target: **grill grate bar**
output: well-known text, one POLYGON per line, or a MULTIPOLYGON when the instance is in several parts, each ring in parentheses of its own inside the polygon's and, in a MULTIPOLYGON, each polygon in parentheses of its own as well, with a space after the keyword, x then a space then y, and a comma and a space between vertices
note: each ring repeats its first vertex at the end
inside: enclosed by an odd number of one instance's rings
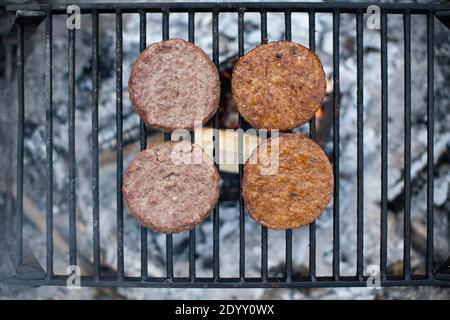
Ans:
MULTIPOLYGON (((173 281, 173 234, 167 234, 166 237, 166 275, 169 282, 173 281)), ((162 13, 162 40, 169 40, 169 13, 167 10, 162 13)), ((167 141, 171 139, 170 133, 164 133, 164 140, 167 141)))
POLYGON ((285 40, 290 41, 291 41, 292 37, 292 30, 291 26, 292 18, 291 11, 287 11, 284 13, 285 19, 285 40))
POLYGON ((363 155, 364 139, 363 127, 364 121, 364 114, 363 85, 364 81, 363 68, 364 64, 363 59, 363 12, 358 12, 356 17, 357 39, 357 268, 356 272, 359 279, 363 279, 364 260, 363 251, 364 245, 363 240, 363 230, 364 226, 363 222, 364 210, 363 212, 364 204, 364 153, 363 155))
POLYGON ((23 163, 24 159, 24 113, 25 109, 24 94, 24 27, 21 23, 16 24, 17 30, 17 53, 16 62, 18 74, 18 128, 17 151, 17 168, 16 211, 15 221, 16 235, 16 245, 15 249, 16 259, 16 266, 22 265, 23 261, 23 185, 24 177, 23 173, 24 167, 23 163))
POLYGON ((288 229, 287 231, 286 229, 286 249, 285 247, 286 253, 286 271, 285 269, 286 275, 286 280, 290 282, 291 280, 292 282, 292 229, 288 229))
POLYGON ((195 251, 195 244, 196 240, 195 235, 195 229, 191 229, 189 233, 189 277, 192 282, 195 281, 196 274, 196 270, 195 251))
POLYGON ((434 170, 434 10, 429 10, 427 17, 427 239, 426 262, 426 273, 430 279, 433 277, 433 252, 434 232, 433 228, 434 222, 434 178, 433 174, 434 170))
POLYGON ((404 200, 404 241, 403 264, 403 274, 406 279, 410 279, 410 254, 411 232, 411 29, 410 31, 411 21, 410 13, 406 12, 403 17, 404 31, 404 200))
POLYGON ((172 234, 167 234, 166 237, 166 274, 168 282, 173 280, 173 239, 172 234))
MULTIPOLYGON (((143 10, 147 12, 160 12, 169 10, 172 12, 186 12, 194 8, 196 12, 211 12, 215 10, 222 12, 236 12, 243 8, 248 12, 259 12, 263 9, 273 12, 282 12, 289 9, 298 12, 308 12, 312 7, 318 12, 323 12, 332 13, 335 9, 343 13, 354 13, 361 9, 365 10, 373 3, 365 3, 347 2, 343 1, 341 2, 268 2, 263 3, 259 2, 221 2, 187 3, 162 3, 158 2, 136 3, 82 3, 78 4, 82 13, 88 13, 93 9, 97 9, 103 13, 114 13, 116 8, 125 13, 135 13, 139 10, 143 10)), ((377 5, 384 11, 391 13, 401 13, 406 9, 410 9, 412 14, 426 14, 430 7, 440 10, 450 9, 446 3, 379 3, 377 5)), ((54 13, 61 14, 65 14, 67 9, 68 4, 15 4, 7 5, 7 10, 13 12, 20 10, 43 10, 50 8, 54 13)))
MULTIPOLYGON (((140 225, 141 241, 141 276, 142 280, 148 279, 148 232, 146 227, 140 225)), ((140 48, 140 52, 144 51, 146 47, 146 13, 143 11, 139 11, 139 31, 140 37, 139 42, 140 48)), ((142 119, 140 119, 140 151, 145 150, 147 146, 147 131, 146 126, 142 119)))
MULTIPOLYGON (((213 275, 214 281, 218 281, 220 276, 219 271, 220 266, 219 265, 220 262, 219 257, 219 226, 220 222, 219 211, 219 205, 217 202, 214 209, 213 218, 213 275)), ((213 61, 217 69, 219 69, 219 33, 218 29, 219 25, 219 13, 215 10, 212 15, 212 40, 213 50, 212 55, 213 61)), ((219 169, 219 125, 219 115, 217 112, 214 116, 214 158, 217 169, 219 169)))
MULTIPOLYGON (((245 279, 245 209, 244 207, 241 188, 239 186, 239 277, 242 283, 245 279)), ((238 116, 238 125, 239 129, 238 136, 238 155, 239 177, 239 181, 242 181, 243 177, 243 135, 242 128, 244 124, 244 120, 240 114, 238 116)), ((245 13, 242 9, 238 14, 238 56, 240 57, 244 55, 244 13, 245 13)))
POLYGON ((69 195, 68 199, 69 205, 69 255, 70 265, 77 265, 76 227, 76 167, 75 144, 75 29, 69 29, 68 34, 68 68, 69 72, 68 93, 68 140, 69 162, 69 168, 68 172, 69 180, 69 195))
MULTIPOLYGON (((309 227, 309 276, 312 281, 316 280, 315 279, 316 273, 316 223, 314 220, 309 227)), ((310 50, 315 51, 315 11, 311 9, 308 13, 309 19, 309 46, 310 50)), ((316 119, 314 116, 309 123, 309 135, 312 140, 316 140, 316 119)))
MULTIPOLYGON (((286 279, 288 282, 292 281, 292 229, 288 229, 287 231, 286 229, 286 241, 285 245, 286 257, 285 267, 286 279)), ((286 10, 285 15, 285 40, 290 41, 291 41, 292 37, 291 18, 291 12, 286 10)))
POLYGON ((189 42, 194 43, 195 43, 195 13, 194 11, 190 11, 188 15, 188 38, 189 42))
MULTIPOLYGON (((110 287, 167 288, 236 288, 236 284, 240 282, 238 278, 222 278, 220 282, 214 282, 212 278, 197 277, 194 283, 190 282, 188 278, 183 277, 177 278, 172 282, 167 282, 165 277, 149 277, 148 281, 142 281, 140 277, 126 277, 123 281, 119 281, 115 278, 107 277, 102 278, 102 282, 95 282, 90 276, 81 276, 81 286, 110 287)), ((356 277, 348 276, 342 276, 339 281, 335 281, 333 277, 317 277, 317 281, 313 282, 307 281, 300 281, 288 283, 279 280, 281 278, 269 278, 267 283, 261 282, 260 278, 246 278, 244 282, 239 284, 239 288, 306 288, 345 287, 366 287, 370 277, 365 277, 361 283, 356 277)), ((381 287, 404 286, 444 286, 449 283, 435 278, 429 279, 422 276, 417 276, 409 280, 405 280, 400 277, 393 277, 388 280, 381 281, 381 287)), ((47 285, 66 286, 67 276, 63 275, 56 275, 53 279, 49 281, 37 279, 33 279, 26 281, 31 285, 37 286, 42 285, 47 285)), ((14 278, 10 280, 11 284, 24 284, 20 279, 14 278)))
POLYGON ((264 11, 264 10, 260 12, 261 24, 261 43, 264 43, 268 41, 267 36, 267 11, 264 11))
MULTIPOLYGON (((195 247, 196 242, 195 238, 196 232, 195 234, 195 228, 189 231, 189 275, 191 282, 195 281, 196 274, 195 247)), ((195 43, 195 13, 191 10, 188 15, 188 39, 190 43, 195 43)), ((194 143, 195 141, 195 137, 193 133, 191 136, 191 142, 194 143)))
MULTIPOLYGON (((268 232, 266 227, 262 226, 261 229, 261 278, 263 282, 267 281, 268 275, 268 232)), ((261 11, 260 15, 261 21, 261 43, 265 43, 268 41, 267 36, 267 11, 261 11)))
POLYGON ((196 271, 195 250, 195 244, 196 240, 195 235, 195 229, 191 229, 189 233, 189 277, 191 281, 194 281, 196 276, 196 271))
POLYGON ((51 279, 53 276, 53 116, 52 93, 52 13, 48 10, 45 20, 45 52, 46 68, 45 75, 46 115, 46 166, 47 172, 46 209, 46 271, 47 279, 51 279))
POLYGON ((339 96, 340 92, 339 85, 339 40, 340 18, 339 10, 335 9, 333 13, 333 161, 334 181, 333 212, 333 276, 337 281, 339 278, 339 257, 340 253, 339 246, 339 142, 339 96))
POLYGON ((262 241, 261 250, 261 275, 262 281, 267 281, 268 275, 268 231, 266 227, 262 227, 261 230, 261 243, 262 241))
POLYGON ((164 40, 168 40, 169 38, 169 13, 166 9, 166 11, 163 11, 162 18, 162 39, 164 40))
MULTIPOLYGON (((140 52, 144 51, 146 48, 146 14, 144 11, 140 11, 139 14, 139 32, 140 36, 139 40, 140 52)), ((144 122, 140 118, 140 147, 141 151, 146 149, 147 145, 146 135, 147 131, 146 127, 144 122)))
POLYGON ((116 129, 116 138, 117 142, 116 146, 117 188, 117 269, 118 279, 123 280, 124 276, 124 252, 123 243, 124 239, 123 220, 123 195, 121 191, 123 180, 123 133, 122 122, 123 118, 122 83, 123 69, 122 71, 123 55, 123 46, 122 23, 122 12, 117 9, 116 16, 116 129))
POLYGON ((100 233, 99 210, 99 155, 98 132, 98 103, 99 77, 98 73, 99 45, 98 41, 99 37, 99 16, 97 11, 92 13, 92 94, 92 172, 92 185, 93 207, 93 249, 94 271, 94 277, 96 280, 100 280, 100 233))
POLYGON ((387 40, 387 19, 386 12, 381 12, 381 91, 381 171, 381 217, 380 228, 381 235, 380 258, 380 267, 381 279, 384 280, 387 278, 387 227, 388 229, 387 218, 388 170, 388 91, 388 63, 387 40))

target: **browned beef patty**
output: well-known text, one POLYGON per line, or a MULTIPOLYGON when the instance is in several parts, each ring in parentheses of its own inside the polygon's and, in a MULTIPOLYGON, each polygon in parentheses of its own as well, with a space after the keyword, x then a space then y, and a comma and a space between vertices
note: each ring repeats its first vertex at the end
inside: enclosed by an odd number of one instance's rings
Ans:
POLYGON ((129 95, 135 110, 148 126, 168 132, 172 132, 176 129, 184 129, 193 130, 195 120, 203 125, 217 111, 220 95, 220 85, 218 72, 215 66, 204 51, 193 44, 180 39, 170 39, 170 40, 154 43, 141 53, 132 68, 128 84, 129 95))
POLYGON ((315 53, 299 44, 288 41, 281 41, 261 45, 250 51, 238 60, 234 68, 232 76, 232 94, 238 110, 245 120, 256 128, 289 130, 299 126, 309 121, 321 105, 326 92, 326 79, 322 64, 315 53))
POLYGON ((155 231, 165 233, 176 233, 192 229, 207 218, 219 198, 220 178, 212 159, 198 146, 185 141, 181 142, 168 142, 152 145, 147 149, 137 154, 136 158, 132 161, 124 177, 123 186, 123 193, 128 204, 129 210, 139 221, 143 225, 155 231))
POLYGON ((328 159, 320 147, 314 142, 305 136, 292 134, 283 134, 278 137, 274 137, 261 143, 248 159, 244 169, 244 176, 242 184, 244 203, 251 217, 259 223, 269 228, 276 229, 286 229, 299 227, 310 223, 320 216, 325 209, 331 198, 333 191, 333 171, 328 159), (276 160, 278 155, 278 166, 272 160, 276 160))

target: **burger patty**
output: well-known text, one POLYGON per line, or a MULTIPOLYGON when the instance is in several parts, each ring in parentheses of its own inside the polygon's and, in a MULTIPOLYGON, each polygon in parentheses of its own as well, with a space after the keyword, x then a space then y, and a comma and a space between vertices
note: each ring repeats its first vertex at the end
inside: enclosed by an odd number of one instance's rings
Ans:
POLYGON ((258 46, 240 58, 233 69, 232 78, 232 91, 233 99, 239 112, 247 122, 255 128, 289 130, 299 126, 309 121, 321 105, 326 92, 326 79, 322 64, 315 53, 299 44, 288 41, 279 41, 265 44, 258 46))
POLYGON ((122 189, 130 211, 138 220, 141 224, 155 231, 165 233, 176 233, 189 230, 205 220, 213 209, 219 197, 220 179, 219 174, 212 160, 199 146, 186 141, 178 142, 167 141, 163 143, 152 145, 147 149, 137 154, 136 158, 132 161, 124 176, 122 189))
POLYGON ((203 50, 193 44, 180 39, 170 39, 170 40, 154 43, 141 53, 132 68, 128 84, 129 95, 135 110, 147 126, 167 132, 171 132, 177 129, 193 130, 195 121, 200 125, 205 124, 217 110, 220 96, 220 84, 217 68, 203 50))
POLYGON ((287 229, 299 227, 310 223, 320 216, 327 206, 333 193, 333 171, 328 159, 320 147, 314 142, 305 136, 292 134, 283 134, 278 137, 274 137, 261 143, 248 159, 244 167, 244 176, 242 184, 244 203, 251 217, 259 223, 269 228, 276 229, 287 229))

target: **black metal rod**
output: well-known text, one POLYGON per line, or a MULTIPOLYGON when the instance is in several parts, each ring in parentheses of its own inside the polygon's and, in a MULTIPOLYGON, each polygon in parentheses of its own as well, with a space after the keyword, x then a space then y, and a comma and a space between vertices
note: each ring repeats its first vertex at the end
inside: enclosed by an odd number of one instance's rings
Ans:
MULTIPOLYGON (((147 242, 148 238, 148 232, 146 227, 140 225, 141 241, 141 278, 145 281, 148 277, 148 246, 147 242)), ((143 10, 139 12, 140 26, 140 39, 139 37, 140 53, 146 49, 146 14, 143 10)), ((147 132, 145 124, 141 118, 140 120, 140 150, 142 151, 146 149, 147 145, 147 132)))
POLYGON ((406 279, 410 279, 410 254, 411 232, 411 32, 410 28, 411 24, 410 12, 406 12, 403 17, 404 31, 404 200, 404 241, 403 264, 403 274, 406 279))
POLYGON ((287 11, 284 13, 285 17, 285 40, 290 41, 291 41, 292 37, 291 22, 291 11, 287 11))
MULTIPOLYGON (((173 238, 172 234, 167 234, 166 237, 166 278, 170 283, 173 279, 173 238)), ((162 14, 162 38, 164 41, 169 39, 169 13, 166 9, 162 14)), ((171 137, 170 133, 164 133, 164 137, 165 141, 170 140, 171 137)))
MULTIPOLYGON (((189 231, 189 277, 192 283, 194 282, 196 277, 196 247, 195 249, 196 241, 196 235, 195 228, 189 231)), ((190 43, 195 43, 195 13, 191 10, 188 15, 188 38, 190 43)), ((191 136, 191 142, 195 144, 195 137, 193 133, 191 136)))
POLYGON ((357 275, 359 279, 363 278, 364 259, 363 252, 364 247, 363 240, 363 218, 364 214, 363 210, 364 206, 364 157, 363 150, 364 142, 363 140, 364 136, 363 132, 364 116, 363 85, 364 80, 363 75, 364 66, 363 59, 363 12, 358 12, 356 19, 357 21, 357 275))
MULTIPOLYGON (((239 277, 242 282, 245 278, 245 211, 241 188, 239 188, 239 277)), ((242 181, 243 177, 243 164, 244 160, 243 151, 243 118, 239 113, 238 120, 239 131, 238 138, 238 152, 239 174, 239 181, 242 181)), ((238 14, 238 57, 243 57, 245 49, 244 46, 244 11, 240 11, 238 14)))
MULTIPOLYGON (((309 46, 310 50, 314 51, 316 50, 315 35, 316 30, 315 29, 315 11, 311 9, 308 13, 309 21, 309 46)), ((315 116, 310 120, 309 125, 309 130, 310 138, 313 140, 317 139, 316 138, 316 118, 315 116)))
POLYGON ((196 237, 195 228, 189 231, 189 277, 191 281, 195 281, 196 275, 196 251, 195 247, 196 241, 196 237))
MULTIPOLYGON (((168 282, 162 277, 151 277, 148 281, 142 282, 140 277, 128 277, 123 281, 118 281, 114 278, 103 279, 99 282, 94 281, 91 276, 81 276, 81 286, 108 287, 131 287, 142 288, 146 287, 153 288, 236 288, 236 283, 240 280, 237 278, 224 278, 219 282, 213 282, 211 278, 197 278, 194 283, 190 282, 188 278, 176 278, 176 281, 168 282)), ((342 276, 339 281, 335 281, 330 277, 317 277, 317 282, 306 281, 286 283, 278 280, 280 278, 269 278, 267 282, 261 282, 259 278, 246 278, 244 283, 240 284, 239 288, 310 288, 314 287, 318 288, 335 287, 366 287, 369 277, 364 277, 363 281, 359 281, 356 277, 348 277, 342 276)), ((385 287, 400 286, 443 286, 448 285, 448 282, 434 278, 428 279, 422 276, 407 281, 398 277, 383 281, 381 281, 381 286, 385 287)), ((26 280, 15 278, 11 279, 8 283, 15 284, 24 284, 36 286, 44 285, 61 286, 65 286, 67 281, 67 276, 56 276, 50 281, 36 279, 26 280)))
POLYGON ((381 237, 380 254, 380 267, 381 279, 385 280, 387 276, 387 214, 388 172, 388 93, 388 63, 387 40, 387 16, 385 12, 381 12, 381 17, 381 97, 381 212, 380 233, 381 237))
MULTIPOLYGON (((212 278, 197 278, 194 283, 190 282, 188 278, 176 278, 174 282, 169 282, 163 277, 153 277, 146 281, 142 281, 140 277, 128 277, 123 281, 118 281, 114 278, 103 279, 99 282, 94 281, 91 276, 81 276, 81 286, 106 287, 130 287, 142 288, 146 287, 153 288, 236 288, 236 283, 240 280, 237 278, 222 278, 220 282, 214 282, 212 278)), ((267 282, 261 282, 259 278, 246 278, 244 283, 239 284, 240 288, 303 288, 350 287, 366 287, 369 277, 364 277, 363 281, 359 281, 356 277, 351 277, 342 276, 339 281, 335 281, 332 277, 317 277, 317 281, 302 281, 287 283, 280 281, 279 278, 269 278, 267 282)), ((383 281, 381 281, 381 286, 385 287, 400 286, 443 286, 448 285, 448 282, 434 278, 428 279, 421 276, 408 281, 398 278, 398 277, 383 281)), ((56 276, 50 281, 36 279, 26 280, 16 278, 10 279, 9 283, 14 284, 24 284, 36 286, 44 285, 61 286, 65 286, 67 281, 67 276, 56 276)))
POLYGON ((45 52, 46 68, 45 77, 46 99, 46 163, 47 175, 46 180, 47 184, 46 189, 46 273, 47 279, 51 279, 53 276, 53 114, 52 91, 52 15, 50 11, 46 12, 45 25, 45 52))
POLYGON ((99 208, 99 153, 98 130, 98 111, 99 77, 98 70, 99 48, 99 17, 98 12, 94 11, 92 14, 92 94, 92 172, 92 185, 93 207, 93 249, 94 271, 94 278, 98 281, 100 278, 100 231, 99 208))
MULTIPOLYGON (((268 275, 268 233, 266 227, 262 226, 261 229, 261 277, 262 281, 267 281, 268 275)), ((265 43, 268 41, 267 36, 267 12, 262 10, 260 14, 261 22, 261 43, 265 43)))
POLYGON ((286 260, 285 265, 285 269, 286 281, 290 282, 291 280, 292 282, 292 229, 287 229, 286 232, 285 253, 286 260))
MULTIPOLYGON (((316 276, 316 224, 314 220, 309 227, 309 276, 311 280, 314 280, 316 276)), ((315 51, 315 11, 311 10, 308 12, 309 20, 309 46, 310 50, 315 51)), ((312 140, 316 140, 316 120, 315 116, 309 121, 309 135, 312 140)))
POLYGON ((68 140, 69 162, 69 195, 68 199, 69 203, 69 244, 70 266, 77 265, 76 227, 76 165, 75 142, 75 29, 69 29, 68 34, 68 39, 69 43, 68 48, 68 67, 69 73, 68 96, 68 140))
POLYGON ((261 278, 263 282, 267 281, 268 277, 268 232, 266 227, 262 227, 261 230, 261 278))
POLYGON ((339 245, 339 169, 339 142, 340 144, 339 135, 339 98, 340 94, 339 79, 339 50, 340 16, 339 12, 336 8, 333 12, 333 158, 334 180, 333 214, 333 277, 338 281, 340 272, 339 267, 340 254, 339 245))
POLYGON ((123 42, 122 27, 122 12, 118 9, 116 12, 116 87, 116 163, 117 177, 116 175, 117 183, 117 276, 119 280, 123 280, 124 276, 124 252, 123 243, 124 239, 123 220, 123 195, 121 190, 123 181, 123 134, 122 121, 123 117, 122 84, 122 57, 123 42))
POLYGON ((426 273, 429 278, 433 278, 434 234, 434 178, 433 174, 434 170, 434 10, 429 10, 427 17, 427 239, 426 262, 426 273))
POLYGON ((194 43, 195 43, 195 13, 194 11, 190 11, 188 15, 188 38, 189 42, 194 43))
MULTIPOLYGON (((287 231, 286 229, 285 244, 285 270, 286 280, 288 281, 292 281, 292 229, 288 229, 287 231)), ((286 10, 285 15, 285 40, 287 41, 291 41, 292 39, 291 16, 291 12, 286 10)))
MULTIPOLYGON (((214 210, 213 219, 213 275, 214 281, 218 281, 220 276, 219 253, 219 226, 220 222, 219 211, 219 206, 217 202, 214 210)), ((219 70, 219 32, 218 28, 219 22, 219 12, 214 11, 212 15, 212 28, 213 58, 213 62, 219 70)), ((214 117, 214 158, 217 169, 219 169, 220 158, 219 157, 219 115, 217 112, 214 117)))
MULTIPOLYGON (((185 12, 194 9, 198 12, 210 12, 217 10, 224 12, 236 12, 243 8, 248 12, 258 12, 262 9, 269 11, 278 12, 288 10, 303 12, 313 9, 317 12, 326 12, 330 13, 337 9, 343 13, 355 13, 360 9, 365 10, 374 3, 367 2, 361 3, 344 1, 342 2, 243 2, 205 2, 165 3, 157 2, 135 3, 84 3, 78 4, 82 13, 88 13, 93 9, 97 9, 102 13, 114 13, 116 9, 120 9, 123 13, 135 13, 141 10, 148 12, 161 12, 168 9, 172 12, 185 12)), ((426 13, 430 8, 444 10, 450 10, 450 5, 443 3, 376 3, 380 8, 389 13, 401 13, 406 9, 410 9, 413 14, 421 14, 426 13)), ((15 12, 17 10, 43 10, 50 9, 56 14, 62 14, 66 13, 68 4, 54 3, 56 4, 12 4, 6 6, 7 11, 15 12)))
POLYGON ((166 237, 166 278, 169 282, 173 280, 173 238, 172 234, 167 234, 166 237))
POLYGON ((169 38, 169 13, 168 11, 164 11, 162 15, 162 36, 163 40, 168 40, 169 38))
MULTIPOLYGON (((139 40, 140 52, 143 52, 146 48, 146 14, 143 10, 139 12, 140 26, 139 35, 139 40)), ((146 128, 145 123, 144 123, 141 118, 140 123, 140 147, 141 151, 146 149, 147 145, 146 134, 146 128)))
POLYGON ((17 170, 16 174, 17 178, 16 193, 16 213, 15 217, 16 237, 16 247, 15 249, 16 267, 20 266, 23 262, 23 176, 24 142, 24 109, 25 105, 24 98, 24 26, 19 23, 16 24, 17 30, 17 54, 16 61, 18 76, 18 128, 17 151, 17 170))
POLYGON ((268 41, 267 36, 267 11, 261 11, 260 15, 261 21, 261 43, 265 43, 268 41))

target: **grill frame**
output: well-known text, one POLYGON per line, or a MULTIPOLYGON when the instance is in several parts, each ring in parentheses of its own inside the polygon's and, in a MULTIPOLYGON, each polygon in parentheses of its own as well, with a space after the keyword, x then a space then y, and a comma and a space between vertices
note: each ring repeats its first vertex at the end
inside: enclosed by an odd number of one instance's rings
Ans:
MULTIPOLYGON (((223 2, 219 3, 151 3, 77 4, 83 13, 89 13, 92 17, 92 160, 93 228, 93 275, 81 277, 81 286, 134 287, 227 288, 326 287, 360 287, 367 286, 368 275, 364 275, 363 228, 363 170, 363 15, 371 3, 256 3, 223 2), (146 48, 146 13, 162 13, 162 36, 164 40, 169 38, 169 15, 172 11, 188 13, 188 35, 190 43, 195 41, 194 19, 197 12, 212 13, 213 63, 219 67, 219 49, 218 28, 219 14, 223 12, 236 12, 238 16, 238 56, 244 55, 244 20, 246 12, 259 12, 261 17, 261 42, 267 41, 267 12, 285 12, 285 40, 291 40, 291 12, 307 12, 309 17, 309 47, 315 51, 315 13, 333 13, 333 172, 339 172, 339 53, 340 13, 356 14, 357 59, 357 259, 355 276, 340 276, 339 263, 339 188, 335 187, 333 207, 333 249, 332 276, 323 277, 316 275, 315 255, 316 251, 315 222, 309 226, 310 236, 309 275, 301 278, 294 277, 292 270, 292 230, 286 230, 286 267, 284 278, 273 278, 268 276, 268 263, 267 228, 261 227, 261 277, 249 278, 245 276, 245 211, 241 194, 239 198, 239 278, 220 277, 219 252, 219 205, 215 207, 213 215, 213 264, 212 277, 197 277, 195 267, 195 229, 189 232, 189 277, 174 277, 173 268, 172 235, 166 235, 166 277, 149 277, 147 267, 147 229, 141 226, 141 277, 126 277, 124 270, 123 233, 123 200, 121 191, 117 192, 117 277, 101 277, 99 224, 98 103, 98 48, 99 14, 114 13, 116 17, 116 123, 117 185, 121 187, 123 171, 122 106, 122 13, 138 13, 140 18, 140 51, 146 48)), ((381 14, 381 68, 382 86, 381 119, 382 130, 381 141, 381 230, 380 263, 381 286, 448 286, 450 282, 449 274, 433 272, 433 225, 434 71, 434 20, 437 12, 449 12, 449 4, 379 4, 381 14), (405 169, 405 197, 403 275, 394 277, 387 274, 387 140, 388 129, 387 15, 394 14, 403 14, 405 31, 405 169), (427 118, 427 157, 427 247, 425 275, 412 275, 410 266, 411 138, 411 52, 410 19, 411 14, 427 15, 427 118)), ((52 163, 52 119, 53 115, 52 98, 52 16, 66 14, 67 4, 44 5, 30 4, 26 5, 8 5, 5 9, 16 16, 17 35, 18 105, 17 180, 15 219, 16 243, 16 275, 9 279, 10 284, 29 285, 66 285, 68 276, 53 274, 53 230, 52 163), (45 20, 45 56, 47 184, 46 237, 46 265, 42 277, 27 273, 23 258, 23 185, 24 97, 24 30, 28 21, 40 16, 45 20)), ((75 184, 75 42, 76 30, 68 30, 68 58, 69 82, 68 86, 69 136, 69 261, 72 266, 77 264, 75 199, 76 195, 75 184)), ((141 150, 146 148, 146 129, 141 120, 140 127, 140 142, 141 150)), ((315 140, 315 118, 309 124, 309 136, 315 140)), ((242 159, 242 135, 240 135, 238 158, 242 159)), ((220 127, 217 113, 213 120, 214 128, 220 127)), ((239 164, 239 176, 242 181, 243 164, 239 164)), ((335 186, 339 186, 339 174, 334 175, 335 186)), ((214 146, 216 150, 220 142, 217 134, 214 146)), ((239 127, 244 126, 243 119, 239 116, 239 127)), ((171 138, 166 134, 166 140, 171 138)))

